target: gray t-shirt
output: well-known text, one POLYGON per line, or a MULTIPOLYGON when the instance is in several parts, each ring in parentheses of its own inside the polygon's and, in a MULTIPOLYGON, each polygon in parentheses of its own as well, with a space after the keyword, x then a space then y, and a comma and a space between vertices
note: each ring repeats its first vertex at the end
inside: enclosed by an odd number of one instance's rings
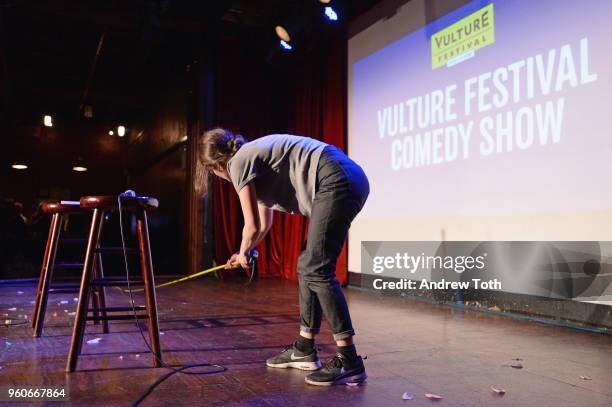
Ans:
POLYGON ((243 145, 227 163, 227 168, 231 181, 238 193, 249 181, 253 180, 255 185, 257 201, 267 207, 273 209, 291 213, 300 213, 309 217, 311 213, 315 190, 317 165, 322 151, 327 144, 311 138, 284 134, 273 134, 256 139, 243 145))

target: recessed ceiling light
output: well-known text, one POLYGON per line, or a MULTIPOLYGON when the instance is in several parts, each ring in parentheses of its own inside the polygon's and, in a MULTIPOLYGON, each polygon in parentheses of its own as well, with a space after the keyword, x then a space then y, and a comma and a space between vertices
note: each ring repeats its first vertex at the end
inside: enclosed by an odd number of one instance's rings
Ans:
POLYGON ((73 171, 78 172, 84 172, 88 170, 84 163, 84 161, 82 157, 78 157, 77 161, 73 167, 73 171))
POLYGON ((275 27, 275 31, 278 37, 282 40, 288 43, 289 41, 290 43, 291 38, 287 30, 282 26, 279 25, 275 27))

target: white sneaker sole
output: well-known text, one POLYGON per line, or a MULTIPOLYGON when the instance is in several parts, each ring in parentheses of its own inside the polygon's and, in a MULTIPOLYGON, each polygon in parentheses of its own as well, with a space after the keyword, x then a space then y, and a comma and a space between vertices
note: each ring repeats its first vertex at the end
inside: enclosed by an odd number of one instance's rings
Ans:
POLYGON ((363 383, 367 378, 367 374, 364 372, 359 374, 351 376, 346 377, 336 381, 330 382, 324 382, 312 381, 308 379, 308 377, 305 378, 306 383, 317 386, 327 386, 343 384, 352 383, 363 383))
POLYGON ((266 362, 267 367, 278 368, 295 368, 301 370, 306 370, 311 371, 320 369, 322 367, 321 362, 318 360, 314 362, 290 362, 277 364, 273 364, 268 362, 266 362))

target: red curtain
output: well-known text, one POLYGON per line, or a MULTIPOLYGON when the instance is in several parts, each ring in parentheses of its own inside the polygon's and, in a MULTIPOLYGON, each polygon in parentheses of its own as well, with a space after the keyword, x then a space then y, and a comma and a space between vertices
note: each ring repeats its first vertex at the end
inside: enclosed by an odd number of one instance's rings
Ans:
MULTIPOLYGON (((346 151, 346 49, 347 41, 342 28, 330 29, 325 41, 320 42, 315 51, 306 56, 300 65, 290 70, 283 88, 289 100, 287 131, 294 134, 312 137, 334 145, 346 151)), ((258 249, 260 253, 259 264, 260 276, 279 276, 292 280, 297 280, 297 260, 304 244, 308 227, 308 219, 302 216, 275 212, 273 226, 268 236, 258 249)), ((224 262, 239 247, 242 227, 242 216, 237 195, 229 183, 215 178, 213 183, 215 223, 215 255, 218 263, 224 262)), ((345 244, 337 264, 337 278, 343 285, 347 283, 347 256, 345 244)), ((258 129, 245 132, 250 139, 267 133, 264 125, 258 129)), ((259 80, 255 75, 249 75, 250 86, 259 80)), ((272 112, 278 111, 282 106, 269 106, 272 112)), ((262 112, 262 107, 258 105, 258 110, 262 112)))

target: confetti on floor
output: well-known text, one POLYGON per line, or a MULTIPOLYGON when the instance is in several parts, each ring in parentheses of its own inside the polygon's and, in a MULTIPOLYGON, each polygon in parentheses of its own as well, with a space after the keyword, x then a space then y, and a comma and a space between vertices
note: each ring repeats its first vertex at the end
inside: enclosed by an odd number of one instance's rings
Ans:
POLYGON ((443 399, 443 397, 435 394, 430 393, 426 393, 425 396, 427 398, 434 401, 438 401, 443 399))
POLYGON ((502 396, 506 393, 505 389, 498 388, 494 387, 490 387, 491 390, 495 393, 501 396, 502 396))
POLYGON ((18 309, 15 307, 11 307, 13 308, 9 308, 8 311, 15 311, 18 309))
POLYGON ((413 395, 407 392, 404 392, 402 396, 402 399, 405 400, 411 400, 415 397, 413 395))
POLYGON ((591 380, 593 379, 589 376, 582 375, 581 374, 580 379, 585 380, 591 380))
POLYGON ((101 338, 96 338, 94 339, 89 340, 88 339, 87 344, 98 344, 101 340, 101 338))

